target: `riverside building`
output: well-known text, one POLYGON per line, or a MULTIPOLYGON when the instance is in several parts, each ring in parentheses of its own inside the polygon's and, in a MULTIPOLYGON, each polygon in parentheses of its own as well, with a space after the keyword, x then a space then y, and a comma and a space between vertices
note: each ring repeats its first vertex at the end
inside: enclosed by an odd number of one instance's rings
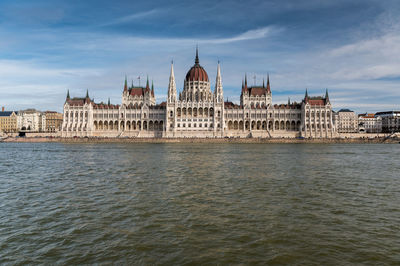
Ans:
POLYGON ((376 116, 382 118, 382 132, 387 133, 391 133, 400 132, 400 111, 387 111, 383 112, 380 112, 376 113, 376 116))
POLYGON ((30 132, 44 132, 46 127, 46 118, 45 114, 37 110, 33 109, 26 109, 28 110, 18 111, 17 118, 17 124, 18 130, 20 130, 30 132))
POLYGON ((359 132, 362 133, 381 133, 382 131, 382 117, 378 116, 374 116, 376 115, 372 113, 367 113, 365 114, 360 114, 358 119, 359 121, 359 132))
POLYGON ((355 112, 348 109, 340 109, 334 116, 334 120, 336 127, 338 133, 358 133, 359 129, 358 128, 359 123, 357 114, 355 112))
POLYGON ((61 128, 63 120, 63 115, 64 114, 53 111, 46 111, 44 112, 45 118, 45 131, 48 132, 57 132, 61 130, 61 128))
POLYGON ((12 111, 5 111, 5 109, 6 108, 2 107, 2 111, 0 113, 0 132, 9 133, 17 132, 17 116, 16 112, 12 111))
POLYGON ((129 87, 125 78, 121 105, 116 105, 109 103, 95 103, 89 96, 87 91, 85 98, 71 98, 68 90, 64 108, 62 131, 62 137, 86 136, 95 137, 159 137, 174 138, 195 137, 199 138, 232 137, 305 137, 326 138, 333 137, 336 131, 333 122, 332 108, 327 91, 323 97, 309 97, 307 89, 304 98, 301 102, 289 102, 285 104, 272 104, 272 96, 269 75, 266 82, 259 86, 248 87, 246 76, 242 83, 240 105, 224 100, 221 69, 218 62, 216 79, 213 92, 207 71, 201 66, 197 50, 196 49, 195 63, 189 70, 186 75, 183 86, 183 91, 178 94, 176 86, 173 63, 171 64, 167 98, 165 102, 156 105, 153 83, 150 87, 148 78, 145 87, 129 87))

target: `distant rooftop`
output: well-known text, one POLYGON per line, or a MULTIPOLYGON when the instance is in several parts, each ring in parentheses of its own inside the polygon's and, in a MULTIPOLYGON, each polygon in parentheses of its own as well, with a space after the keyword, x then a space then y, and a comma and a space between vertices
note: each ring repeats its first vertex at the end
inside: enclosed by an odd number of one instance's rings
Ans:
POLYGON ((352 110, 348 109, 341 109, 337 112, 354 112, 352 110))
POLYGON ((1 111, 0 113, 0 117, 5 117, 10 116, 13 112, 16 113, 13 111, 1 111))

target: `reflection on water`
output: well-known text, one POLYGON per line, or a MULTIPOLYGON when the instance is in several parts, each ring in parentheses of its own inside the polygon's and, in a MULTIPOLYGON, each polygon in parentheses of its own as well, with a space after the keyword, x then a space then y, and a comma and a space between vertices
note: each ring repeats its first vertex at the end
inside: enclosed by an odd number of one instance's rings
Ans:
POLYGON ((400 261, 400 155, 400 145, 349 145, 231 144, 53 144, 0 143, 0 263, 80 264, 85 263, 200 264, 265 263, 288 264, 395 264, 400 261))

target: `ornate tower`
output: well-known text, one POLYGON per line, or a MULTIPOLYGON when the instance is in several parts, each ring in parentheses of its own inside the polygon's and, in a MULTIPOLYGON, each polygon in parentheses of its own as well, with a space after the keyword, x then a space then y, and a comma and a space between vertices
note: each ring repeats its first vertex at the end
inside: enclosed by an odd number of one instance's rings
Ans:
POLYGON ((177 92, 176 91, 176 84, 174 74, 173 62, 171 62, 171 68, 169 81, 168 92, 168 103, 172 103, 176 101, 177 92))
POLYGON ((223 102, 224 98, 223 97, 223 92, 222 81, 220 67, 220 63, 218 62, 217 72, 215 88, 215 92, 216 102, 219 103, 223 102))
POLYGON ((180 96, 180 100, 188 102, 211 102, 213 99, 213 95, 211 91, 210 84, 207 72, 204 69, 199 62, 198 50, 196 47, 196 52, 195 63, 192 68, 188 71, 185 79, 184 86, 183 90, 180 96))

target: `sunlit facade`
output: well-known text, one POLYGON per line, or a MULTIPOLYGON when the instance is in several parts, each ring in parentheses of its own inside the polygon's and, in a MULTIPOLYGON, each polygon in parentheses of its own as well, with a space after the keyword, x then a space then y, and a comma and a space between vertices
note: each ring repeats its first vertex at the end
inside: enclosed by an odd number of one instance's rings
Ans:
POLYGON ((332 118, 332 109, 327 90, 324 97, 309 97, 307 90, 304 98, 300 103, 288 101, 287 104, 273 105, 269 75, 266 82, 259 86, 247 86, 247 76, 242 83, 241 95, 239 104, 224 100, 221 70, 218 62, 215 86, 213 91, 206 71, 200 64, 199 56, 196 49, 195 63, 187 73, 184 81, 182 93, 177 94, 173 62, 171 65, 167 98, 165 102, 157 104, 154 92, 154 86, 149 84, 148 79, 145 87, 128 87, 126 77, 120 106, 109 103, 94 103, 87 92, 86 98, 71 98, 68 92, 64 108, 62 132, 62 137, 149 137, 182 138, 192 137, 201 138, 241 137, 308 137, 325 138, 334 137, 335 129, 332 118))

